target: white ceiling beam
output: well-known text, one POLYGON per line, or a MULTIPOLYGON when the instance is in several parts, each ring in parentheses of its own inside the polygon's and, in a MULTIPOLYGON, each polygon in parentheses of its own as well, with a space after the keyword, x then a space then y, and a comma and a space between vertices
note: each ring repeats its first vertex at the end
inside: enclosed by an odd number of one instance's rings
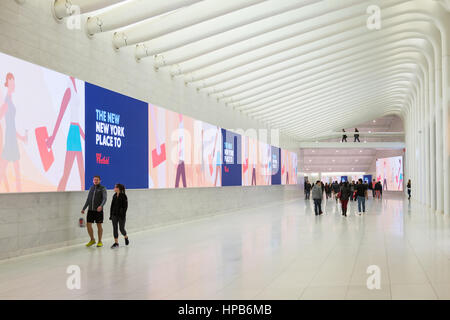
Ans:
MULTIPOLYGON (((292 32, 290 29, 300 24, 313 20, 318 24, 324 24, 318 20, 319 17, 331 24, 334 18, 342 20, 359 15, 364 12, 369 3, 368 1, 339 1, 327 2, 323 1, 304 7, 294 10, 289 11, 283 14, 274 15, 269 18, 237 28, 207 38, 202 41, 196 41, 177 49, 166 52, 160 51, 162 57, 155 62, 155 66, 158 67, 180 63, 193 58, 239 43, 244 43, 249 41, 254 42, 258 36, 267 34, 272 31, 276 30, 283 36, 283 29, 292 32)), ((383 5, 387 4, 384 1, 383 5)), ((305 26, 305 32, 307 31, 305 26)))
MULTIPOLYGON (((194 54, 199 47, 189 45, 197 42, 200 40, 218 35, 219 40, 214 43, 221 45, 229 41, 227 35, 222 33, 230 30, 245 26, 246 28, 253 23, 258 21, 263 20, 257 24, 256 29, 259 32, 263 32, 264 28, 269 29, 277 28, 275 21, 275 17, 286 11, 292 12, 293 9, 302 8, 310 4, 319 2, 320 0, 287 1, 269 0, 249 7, 214 18, 151 40, 137 45, 135 53, 136 58, 139 59, 152 56, 184 46, 183 50, 177 50, 183 52, 183 57, 194 54)), ((155 67, 160 67, 169 64, 175 63, 173 57, 164 55, 159 55, 155 61, 155 67)))
POLYGON ((175 11, 169 14, 146 21, 141 22, 133 26, 128 27, 122 31, 114 33, 113 40, 113 47, 118 48, 135 44, 155 38, 210 19, 256 4, 265 0, 230 0, 226 1, 216 0, 205 0, 175 11))
POLYGON ((97 33, 109 31, 160 15, 185 6, 201 1, 202 0, 154 0, 150 1, 146 0, 131 0, 123 3, 122 5, 114 7, 99 14, 88 17, 86 24, 88 34, 92 36, 97 33))
MULTIPOLYGON (((345 91, 356 96, 360 94, 365 94, 365 92, 357 92, 355 91, 358 85, 363 85, 367 82, 382 79, 390 80, 388 78, 394 76, 398 77, 403 74, 404 76, 409 70, 409 75, 413 72, 412 68, 406 68, 406 65, 401 65, 389 70, 380 70, 373 74, 365 75, 365 77, 357 78, 354 79, 345 83, 324 84, 319 88, 314 88, 307 90, 295 92, 292 94, 282 97, 274 97, 274 99, 267 98, 264 104, 257 104, 258 109, 249 110, 246 114, 254 115, 263 115, 268 112, 273 111, 284 111, 283 107, 288 107, 294 103, 300 102, 306 105, 310 102, 313 104, 319 104, 319 102, 329 103, 333 101, 337 102, 337 97, 333 94, 338 93, 343 94, 345 91)), ((377 92, 378 96, 384 93, 377 92)), ((401 78, 406 81, 406 77, 401 78)))
MULTIPOLYGON (((256 111, 262 109, 261 104, 268 101, 275 100, 276 95, 283 96, 288 95, 290 91, 299 91, 303 92, 308 89, 312 91, 338 83, 340 84, 347 80, 351 81, 355 79, 360 75, 373 74, 380 71, 385 68, 389 68, 397 66, 399 62, 399 56, 392 56, 391 59, 388 58, 372 61, 362 64, 344 65, 345 68, 340 72, 332 73, 328 76, 321 76, 320 78, 312 79, 308 77, 298 79, 289 79, 290 81, 285 84, 283 83, 277 83, 278 86, 265 88, 265 91, 252 95, 249 98, 239 99, 239 97, 232 96, 232 98, 226 100, 223 102, 231 101, 239 103, 240 107, 236 109, 245 111, 243 112, 256 111), (246 106, 251 103, 258 105, 255 106, 246 106)), ((413 62, 413 60, 408 60, 408 62, 413 62)))
POLYGON ((110 6, 117 3, 125 1, 126 0, 55 0, 51 6, 52 15, 57 21, 61 21, 63 19, 72 15, 81 14, 94 11, 100 9, 110 6))
POLYGON ((214 93, 208 94, 212 97, 226 103, 238 103, 245 106, 245 99, 255 99, 260 94, 268 94, 268 90, 279 88, 281 89, 283 85, 302 82, 311 84, 313 81, 320 82, 326 82, 330 79, 336 79, 344 75, 371 67, 378 62, 395 61, 402 54, 413 51, 422 50, 422 46, 409 46, 407 41, 399 41, 395 40, 391 42, 387 41, 385 45, 378 45, 371 47, 371 55, 367 56, 366 52, 367 46, 362 49, 355 48, 355 54, 337 58, 331 61, 327 61, 323 59, 314 60, 314 64, 309 64, 308 67, 300 63, 292 67, 273 72, 259 72, 255 79, 253 74, 236 81, 241 85, 229 84, 230 89, 226 90, 215 89, 214 93))

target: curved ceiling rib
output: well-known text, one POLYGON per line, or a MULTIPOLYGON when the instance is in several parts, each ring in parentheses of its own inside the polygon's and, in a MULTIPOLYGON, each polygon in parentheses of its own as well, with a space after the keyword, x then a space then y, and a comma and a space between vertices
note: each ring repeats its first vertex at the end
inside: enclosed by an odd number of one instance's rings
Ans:
POLYGON ((93 35, 97 33, 113 30, 122 27, 172 11, 177 9, 201 1, 199 0, 155 0, 149 1, 133 0, 124 2, 122 5, 96 15, 88 17, 86 24, 87 31, 89 35, 93 35))
POLYGON ((80 14, 91 12, 100 9, 122 2, 127 0, 54 0, 52 7, 52 12, 55 19, 60 20, 64 18, 72 15, 82 13, 80 14))
MULTIPOLYGON (((280 98, 290 97, 295 98, 290 94, 298 94, 294 97, 301 97, 305 92, 299 90, 304 90, 308 89, 300 86, 296 88, 290 88, 290 90, 278 90, 278 88, 274 89, 269 97, 263 97, 260 99, 254 96, 252 97, 254 101, 247 101, 246 105, 244 102, 238 105, 240 106, 239 110, 243 110, 246 112, 252 112, 264 109, 266 107, 268 107, 267 103, 271 101, 275 101, 279 104, 281 103, 280 98)), ((318 82, 323 82, 322 87, 330 86, 330 83, 323 81, 318 82)), ((342 83, 343 79, 336 78, 335 82, 342 83)), ((313 87, 309 90, 314 92, 314 87, 309 83, 310 88, 313 87)), ((349 69, 352 68, 353 64, 347 66, 349 69)), ((356 78, 357 73, 352 76, 356 78)), ((379 67, 383 66, 379 62, 379 67)), ((367 69, 369 64, 364 67, 367 69)), ((302 82, 304 81, 300 81, 299 86, 302 82)), ((367 70, 365 73, 369 73, 367 70)), ((285 86, 284 89, 288 89, 285 86)))
MULTIPOLYGON (((302 106, 296 103, 298 102, 304 104, 310 101, 316 102, 314 99, 316 95, 320 95, 324 92, 327 92, 335 88, 339 91, 343 88, 340 82, 337 82, 337 84, 333 83, 327 83, 319 87, 315 87, 307 89, 304 96, 302 95, 295 99, 289 100, 287 104, 278 103, 267 106, 267 109, 261 108, 257 109, 252 112, 252 115, 256 118, 259 116, 272 111, 283 111, 283 106, 294 108, 290 106, 302 106), (309 96, 311 100, 307 100, 309 96)), ((404 70, 399 68, 394 68, 387 72, 386 71, 380 72, 376 72, 378 66, 375 66, 371 69, 366 70, 374 72, 370 76, 381 74, 384 76, 392 74, 394 72, 398 72, 398 70, 404 70)), ((346 82, 346 84, 350 84, 357 83, 365 78, 361 77, 346 82)), ((366 74, 367 76, 367 71, 362 71, 354 74, 357 75, 366 74)), ((351 79, 351 77, 346 77, 351 79)))
MULTIPOLYGON (((155 66, 158 67, 182 62, 190 59, 234 44, 251 39, 253 43, 255 37, 262 35, 266 33, 296 24, 333 11, 339 9, 346 15, 357 12, 358 8, 351 7, 352 4, 362 3, 358 0, 342 2, 333 2, 327 4, 323 1, 299 1, 281 2, 277 0, 273 0, 254 6, 248 10, 244 9, 228 15, 236 19, 250 19, 242 16, 248 16, 261 18, 266 15, 268 10, 271 10, 272 16, 259 21, 247 24, 236 29, 236 23, 226 23, 226 29, 230 31, 218 33, 213 36, 209 36, 210 33, 199 28, 195 30, 190 30, 202 34, 203 41, 196 41, 185 45, 175 50, 169 50, 162 54, 162 58, 155 61, 155 66), (312 2, 311 6, 308 2, 312 2)), ((170 42, 176 34, 174 33, 160 39, 155 39, 152 43, 165 42, 170 42)), ((360 11, 364 4, 358 6, 360 11)), ((154 53, 162 53, 161 49, 154 53)))
POLYGON ((120 32, 115 33, 113 39, 113 45, 118 48, 134 44, 161 36, 204 21, 215 18, 228 13, 234 11, 259 3, 265 0, 231 0, 227 1, 213 0, 206 0, 194 4, 171 13, 148 21, 144 21, 126 29, 120 32))
MULTIPOLYGON (((320 65, 311 69, 291 72, 287 75, 277 75, 274 77, 267 76, 259 79, 261 81, 252 81, 248 86, 242 85, 242 89, 238 87, 220 94, 225 97, 218 100, 226 103, 234 101, 238 101, 242 104, 254 102, 258 99, 269 96, 278 91, 295 87, 302 89, 299 85, 304 84, 309 84, 306 88, 311 87, 317 84, 326 83, 331 80, 341 81, 340 77, 353 78, 352 72, 369 72, 377 70, 379 65, 383 62, 389 62, 394 66, 397 62, 392 60, 399 54, 407 52, 407 47, 396 48, 385 53, 385 48, 374 50, 377 54, 378 61, 374 61, 373 56, 369 57, 365 56, 353 59, 351 67, 342 60, 338 60, 333 64, 320 65), (227 97, 234 96, 231 98, 227 97)), ((253 110, 253 108, 237 107, 234 109, 243 110, 253 110)), ((286 74, 288 72, 281 72, 286 74)))
MULTIPOLYGON (((257 28, 258 32, 265 32, 260 29, 270 29, 274 28, 273 21, 273 16, 279 15, 284 12, 293 12, 293 9, 299 8, 296 12, 311 3, 317 2, 322 0, 284 1, 274 0, 270 0, 246 8, 223 15, 212 20, 208 20, 166 35, 140 44, 136 48, 136 58, 138 59, 154 55, 181 47, 183 47, 181 51, 186 55, 190 55, 197 56, 199 53, 192 48, 186 49, 182 46, 219 34, 222 39, 225 31, 250 24, 256 21, 260 21, 257 28), (272 23, 267 24, 268 16, 272 23)), ((173 58, 162 54, 155 63, 155 67, 159 67, 175 63, 173 58)), ((224 43, 216 40, 215 44, 224 43)), ((212 43, 208 38, 208 43, 212 43)))
MULTIPOLYGON (((272 128, 277 128, 295 139, 310 139, 327 131, 337 130, 386 115, 394 114, 406 119, 413 108, 420 108, 439 99, 442 80, 441 68, 446 66, 449 39, 445 29, 450 18, 448 0, 425 1, 419 0, 232 0, 183 0, 161 1, 126 0, 89 17, 86 24, 88 35, 113 30, 113 45, 118 48, 135 44, 134 54, 137 59, 146 58, 157 71, 172 75, 175 81, 184 81, 188 88, 226 105, 233 112, 238 112, 272 128), (378 30, 369 27, 370 6, 381 9, 381 24, 378 30)), ((70 3, 78 3, 84 12, 121 1, 73 0, 70 3)), ((66 0, 55 0, 55 8, 60 20, 64 16, 66 0)))

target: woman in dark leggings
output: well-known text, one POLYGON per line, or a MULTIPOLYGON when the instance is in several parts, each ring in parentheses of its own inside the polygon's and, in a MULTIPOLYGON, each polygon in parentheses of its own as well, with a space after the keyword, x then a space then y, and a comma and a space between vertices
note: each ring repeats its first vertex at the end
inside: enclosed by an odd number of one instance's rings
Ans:
POLYGON ((119 248, 118 237, 118 229, 120 229, 121 234, 125 237, 125 244, 128 245, 129 241, 125 228, 126 217, 126 213, 128 206, 128 202, 127 197, 125 193, 125 189, 124 185, 120 184, 116 184, 114 189, 115 193, 113 197, 111 206, 110 211, 110 219, 113 225, 113 231, 115 242, 111 247, 111 249, 119 248))

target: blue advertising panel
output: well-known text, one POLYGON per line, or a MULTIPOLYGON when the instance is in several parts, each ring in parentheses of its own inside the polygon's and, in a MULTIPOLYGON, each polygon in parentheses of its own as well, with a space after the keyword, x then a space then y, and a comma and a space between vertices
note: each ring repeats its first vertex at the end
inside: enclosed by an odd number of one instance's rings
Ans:
POLYGON ((281 183, 281 172, 280 168, 281 156, 281 149, 273 146, 271 148, 271 162, 270 160, 272 171, 272 175, 271 184, 274 185, 280 185, 281 183))
POLYGON ((341 176, 341 182, 347 182, 348 180, 348 176, 341 176))
POLYGON ((365 175, 364 174, 363 179, 364 182, 369 184, 370 182, 371 184, 372 179, 372 175, 365 175))
POLYGON ((222 186, 238 186, 242 185, 242 162, 241 158, 242 154, 241 145, 241 136, 239 135, 224 129, 222 129, 222 186))
POLYGON ((86 82, 85 92, 86 102, 85 116, 86 134, 86 190, 91 186, 91 180, 94 175, 101 175, 102 184, 109 189, 113 188, 115 183, 124 184, 126 188, 148 188, 148 104, 143 102, 86 82))

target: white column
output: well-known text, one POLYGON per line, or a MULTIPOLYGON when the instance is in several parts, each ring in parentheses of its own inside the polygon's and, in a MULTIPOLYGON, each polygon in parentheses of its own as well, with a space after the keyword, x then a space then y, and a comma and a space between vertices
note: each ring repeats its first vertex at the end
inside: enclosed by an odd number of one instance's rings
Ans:
MULTIPOLYGON (((443 163, 444 167, 443 171, 444 183, 444 192, 443 196, 444 202, 444 214, 450 214, 450 146, 450 132, 449 130, 450 126, 449 121, 450 123, 449 112, 450 104, 449 100, 450 96, 449 92, 450 88, 450 73, 449 69, 450 65, 449 56, 449 52, 447 51, 445 56, 443 58, 442 72, 443 78, 443 88, 442 97, 443 115, 442 119, 443 125, 443 163)), ((448 41, 446 49, 449 50, 448 46, 449 46, 450 41, 448 41)))
POLYGON ((430 207, 431 199, 431 184, 430 186, 431 179, 430 156, 429 148, 430 142, 429 144, 430 138, 430 125, 429 120, 430 116, 429 101, 429 84, 428 71, 427 76, 424 80, 424 116, 423 122, 424 136, 424 150, 423 150, 425 157, 425 163, 426 171, 425 169, 426 187, 426 200, 425 202, 428 208, 430 207))
POLYGON ((436 148, 436 176, 437 178, 435 182, 436 186, 436 211, 442 214, 444 207, 444 200, 443 198, 444 194, 443 171, 443 143, 442 120, 442 105, 441 101, 442 83, 442 78, 441 74, 442 70, 442 59, 436 60, 435 81, 435 126, 436 148))
MULTIPOLYGON (((436 148, 435 113, 435 79, 434 64, 429 71, 429 104, 428 109, 429 115, 428 119, 429 127, 429 146, 428 150, 430 157, 430 174, 431 178, 430 183, 431 194, 430 205, 433 213, 436 209, 436 183, 437 179, 436 172, 436 148)), ((436 63, 436 61, 433 62, 436 63)))

